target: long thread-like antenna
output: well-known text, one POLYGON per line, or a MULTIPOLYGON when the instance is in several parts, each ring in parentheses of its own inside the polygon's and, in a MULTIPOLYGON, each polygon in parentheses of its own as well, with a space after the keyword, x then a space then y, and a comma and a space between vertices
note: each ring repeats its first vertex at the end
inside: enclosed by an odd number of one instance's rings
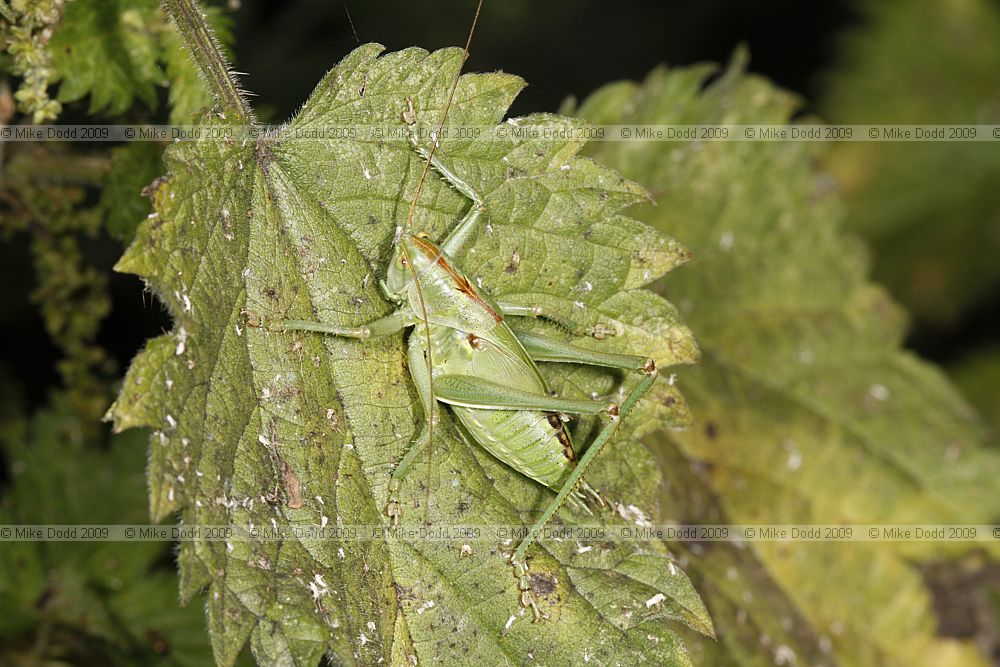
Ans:
MULTIPOLYGON (((471 43, 475 32, 484 1, 479 0, 467 38, 459 68, 452 83, 443 113, 431 138, 431 146, 424 164, 406 219, 406 233, 411 233, 413 220, 419 197, 431 167, 438 144, 438 140, 445 124, 456 92, 464 65, 469 56, 471 43)), ((429 510, 430 485, 429 481, 432 473, 433 439, 435 422, 436 402, 433 384, 433 365, 431 336, 426 305, 414 264, 407 255, 406 244, 401 244, 402 254, 413 276, 418 298, 421 308, 426 340, 426 359, 429 382, 429 402, 431 406, 431 414, 427 415, 428 429, 427 481, 424 502, 424 523, 426 523, 429 510)))

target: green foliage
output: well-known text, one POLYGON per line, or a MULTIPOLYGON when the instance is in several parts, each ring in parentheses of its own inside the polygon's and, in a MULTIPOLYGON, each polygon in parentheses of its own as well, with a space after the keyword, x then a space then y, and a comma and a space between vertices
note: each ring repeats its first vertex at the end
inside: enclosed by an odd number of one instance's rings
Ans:
POLYGON ((23 78, 22 84, 14 96, 24 112, 32 115, 33 122, 37 124, 55 119, 61 111, 61 104, 49 98, 47 88, 53 77, 53 68, 48 44, 56 27, 61 21, 65 0, 14 0, 9 7, 6 0, 0 0, 0 39, 11 58, 10 72, 23 78))
MULTIPOLYGON (((203 665, 209 647, 203 632, 203 615, 198 608, 181 608, 177 601, 175 577, 170 564, 170 545, 157 542, 20 542, 4 542, 0 557, 0 664, 27 667, 48 665, 165 666, 203 665)), ((33 418, 3 423, 2 451, 12 478, 0 502, 0 524, 113 524, 144 523, 144 433, 136 432, 114 437, 106 444, 84 438, 82 420, 71 404, 57 396, 54 405, 37 413, 33 418)))
MULTIPOLYGON (((566 508, 558 521, 728 523, 997 522, 997 452, 981 448, 982 427, 938 372, 900 350, 903 313, 868 279, 864 248, 841 232, 842 224, 871 240, 880 259, 876 274, 926 323, 951 326, 1000 282, 996 151, 988 144, 840 144, 827 156, 809 144, 600 143, 585 150, 654 192, 660 206, 649 208, 643 188, 578 156, 581 145, 520 137, 488 142, 444 141, 438 156, 487 197, 486 221, 461 265, 491 293, 532 305, 539 295, 556 297, 576 320, 617 324, 623 336, 580 344, 656 356, 660 367, 694 362, 699 354, 676 309, 645 288, 690 255, 622 211, 692 244, 697 260, 655 287, 678 302, 704 344, 704 364, 679 376, 693 409, 671 383, 661 381, 588 477, 622 516, 581 517, 566 508), (824 158, 846 193, 847 214, 814 164, 824 158)), ((33 297, 63 357, 58 363, 66 390, 29 422, 15 417, 21 400, 0 368, 3 451, 13 480, 0 503, 0 522, 139 522, 143 455, 139 432, 103 443, 94 419, 106 406, 114 370, 96 335, 110 306, 106 276, 85 261, 83 248, 104 231, 133 245, 118 266, 146 278, 176 319, 173 332, 151 341, 131 370, 113 412, 117 427, 153 426, 148 499, 156 519, 177 512, 187 524, 308 526, 383 523, 387 477, 423 417, 407 375, 401 341, 360 342, 252 328, 246 320, 296 318, 357 325, 389 311, 377 284, 423 166, 403 139, 373 143, 268 138, 252 144, 182 143, 167 151, 168 179, 149 186, 156 212, 140 193, 161 171, 162 145, 142 143, 84 153, 56 143, 0 145, 0 232, 29 235, 37 282, 33 297)), ((972 644, 937 635, 923 564, 962 555, 978 570, 987 555, 931 544, 601 545, 586 553, 573 543, 546 542, 532 552, 533 583, 550 620, 533 626, 516 603, 515 582, 503 558, 517 543, 476 544, 470 557, 452 545, 394 538, 381 541, 193 542, 180 549, 181 595, 188 602, 207 586, 211 647, 219 664, 231 665, 248 639, 261 664, 315 664, 324 653, 340 663, 481 662, 715 664, 980 665, 972 644), (692 581, 710 608, 720 641, 705 640, 713 626, 692 581)), ((22 543, 0 549, 0 664, 204 664, 208 648, 199 604, 178 608, 168 551, 161 545, 22 543)), ((211 99, 176 29, 155 0, 0 0, 0 68, 21 80, 15 101, 37 123, 55 119, 66 105, 88 98, 89 114, 153 120, 165 85, 171 122, 188 123, 211 99)), ((851 33, 824 108, 837 122, 997 122, 1000 14, 984 0, 866 2, 871 25, 851 33)), ((395 125, 411 99, 424 130, 435 124, 461 59, 457 51, 380 53, 368 44, 327 75, 290 126, 304 130, 337 123, 395 125)), ((599 91, 579 112, 587 120, 616 123, 785 123, 798 103, 737 65, 709 86, 710 67, 654 72, 643 85, 615 84, 599 91)), ((462 439, 446 419, 429 458, 416 464, 403 489, 405 523, 525 524, 552 497, 462 439)), ((451 123, 496 124, 522 85, 514 76, 463 76, 451 123)), ((470 205, 433 172, 417 207, 416 226, 440 239, 470 205)), ((996 432, 998 355, 972 352, 955 376, 996 432)), ((563 365, 542 371, 567 396, 611 392, 620 375, 563 365)), ((523 130, 575 128, 571 119, 539 114, 516 121, 523 130)), ((0 123, 14 112, 5 83, 0 82, 0 123)), ((594 423, 576 423, 577 441, 585 443, 594 423)))
POLYGON ((104 227, 113 238, 128 243, 134 238, 136 227, 152 210, 149 198, 143 195, 147 187, 162 173, 163 165, 162 158, 163 146, 152 142, 134 142, 110 149, 111 164, 101 192, 99 208, 104 218, 104 227))
MULTIPOLYGON (((190 123, 198 111, 210 104, 211 98, 200 79, 195 66, 182 48, 178 34, 157 0, 14 0, 5 12, 0 36, 12 58, 10 72, 24 78, 15 96, 23 112, 32 114, 34 123, 44 123, 56 119, 64 105, 90 95, 89 113, 122 114, 130 109, 137 98, 152 110, 157 106, 157 88, 169 86, 170 120, 175 123, 190 123), (58 101, 49 99, 47 87, 60 82, 58 101)), ((206 12, 207 18, 225 43, 231 39, 221 13, 213 8, 206 12)))
MULTIPOLYGON (((91 430, 110 400, 109 385, 115 371, 106 352, 96 342, 100 324, 111 308, 106 275, 84 259, 82 248, 105 231, 115 238, 130 241, 136 226, 152 209, 140 193, 161 171, 162 144, 137 142, 103 152, 99 150, 78 151, 55 142, 40 144, 14 143, 3 146, 3 177, 0 181, 0 232, 7 241, 15 234, 29 234, 37 285, 31 297, 38 306, 50 337, 65 355, 57 364, 70 400, 82 416, 91 417, 91 430)), ((210 98, 194 67, 180 46, 178 33, 154 0, 133 1, 75 0, 70 3, 20 0, 4 6, 2 38, 11 57, 0 65, 24 80, 15 96, 23 112, 32 113, 34 123, 52 121, 62 106, 47 97, 46 86, 61 79, 59 98, 65 104, 90 94, 90 113, 124 114, 132 108, 136 96, 155 109, 156 87, 170 84, 170 115, 173 122, 189 122, 196 112, 209 104, 210 98)), ((8 123, 15 110, 0 91, 0 122, 8 123)), ((230 39, 220 14, 213 10, 207 16, 230 39)))
POLYGON ((1000 445, 1000 381, 1000 346, 993 345, 972 351, 948 369, 954 380, 985 420, 990 428, 990 439, 993 444, 1000 445))
POLYGON ((7 241, 15 234, 30 234, 32 257, 36 275, 36 286, 31 296, 38 306, 47 331, 64 356, 57 364, 72 403, 89 428, 93 430, 109 399, 109 383, 113 370, 107 352, 96 343, 100 323, 110 309, 106 275, 85 261, 80 245, 99 234, 102 222, 97 210, 86 204, 87 187, 100 183, 107 166, 102 159, 73 155, 59 145, 34 146, 26 144, 4 165, 7 173, 0 190, 0 196, 8 208, 0 219, 0 232, 7 241))
POLYGON ((75 0, 67 5, 64 20, 51 42, 54 65, 60 82, 59 99, 63 102, 74 101, 90 94, 89 114, 105 111, 111 114, 120 114, 126 111, 137 97, 152 108, 156 102, 156 86, 167 84, 159 64, 155 24, 163 21, 156 0, 75 0))
MULTIPOLYGON (((838 143, 826 160, 844 190, 850 210, 848 225, 871 242, 876 258, 875 273, 921 322, 937 327, 952 327, 1000 285, 1000 154, 990 136, 979 142, 838 143)), ((1000 123, 1000 6, 989 0, 867 0, 860 3, 867 20, 843 39, 839 64, 830 77, 821 108, 830 121, 840 123, 1000 123)))
MULTIPOLYGON (((690 243, 695 259, 663 285, 692 325, 704 352, 700 367, 683 373, 680 381, 698 421, 695 428, 659 437, 673 482, 668 509, 687 522, 852 524, 856 523, 994 523, 1000 516, 995 484, 1000 468, 996 454, 981 447, 981 428, 970 409, 936 370, 900 349, 904 317, 883 291, 868 281, 864 250, 841 233, 842 210, 826 178, 816 171, 817 145, 805 143, 681 142, 605 142, 588 145, 589 154, 650 188, 659 206, 635 211, 637 217, 690 243)), ((938 557, 969 545, 803 543, 755 543, 750 554, 716 546, 691 551, 687 566, 698 582, 719 629, 720 645, 700 647, 706 663, 763 664, 796 655, 812 664, 937 666, 985 664, 972 645, 937 637, 928 592, 911 560, 938 557)), ((712 67, 654 71, 642 85, 623 83, 604 87, 584 104, 578 115, 593 122, 674 124, 787 123, 798 102, 762 79, 745 75, 740 57, 729 71, 705 88, 712 67)))
MULTIPOLYGON (((461 52, 408 50, 379 57, 381 46, 359 47, 324 78, 289 127, 307 136, 318 127, 365 123, 399 127, 399 138, 376 142, 277 137, 255 143, 181 142, 166 152, 169 177, 154 190, 154 216, 144 223, 117 268, 145 277, 175 317, 174 331, 150 342, 130 370, 111 414, 118 429, 141 425, 155 427, 149 472, 151 512, 156 519, 178 510, 184 523, 295 526, 383 524, 389 474, 423 418, 404 364, 403 339, 356 341, 247 326, 292 318, 355 326, 390 312, 379 286, 397 227, 404 224, 423 164, 404 137, 402 114, 412 104, 424 131, 438 120, 462 60, 461 52)), ((209 624, 216 661, 227 666, 248 639, 261 664, 314 664, 325 652, 344 662, 520 662, 527 654, 547 664, 577 664, 582 660, 690 664, 674 630, 682 624, 709 634, 712 627, 699 598, 663 544, 612 544, 581 552, 575 543, 547 542, 531 553, 532 573, 548 622, 533 625, 517 603, 516 582, 503 556, 515 543, 481 544, 466 558, 458 546, 403 537, 374 540, 292 540, 281 543, 185 543, 180 552, 182 597, 189 599, 207 585, 209 624)), ((461 264, 490 293, 531 304, 538 293, 552 295, 576 321, 616 325, 622 334, 596 346, 654 356, 662 367, 694 361, 698 352, 672 306, 642 287, 688 257, 684 249, 618 212, 647 198, 643 189, 577 154, 580 144, 518 137, 484 141, 443 141, 438 155, 485 197, 486 218, 461 264)), ((523 525, 553 496, 461 439, 447 418, 403 487, 405 523, 523 525)), ((660 477, 648 452, 622 436, 602 458, 592 482, 628 516, 651 509, 660 477)), ((458 125, 495 125, 523 84, 515 76, 495 74, 462 76, 448 122, 458 125)), ((414 227, 441 239, 471 203, 432 173, 416 208, 414 227)), ((656 419, 684 423, 688 411, 676 389, 664 381, 629 424, 632 433, 656 419)), ((568 394, 611 391, 616 375, 571 369, 551 372, 553 382, 568 394)), ((579 123, 548 114, 514 120, 508 127, 565 131, 579 123)), ((568 524, 582 519, 567 508, 559 518, 568 524)), ((615 513, 585 521, 626 522, 615 513)))

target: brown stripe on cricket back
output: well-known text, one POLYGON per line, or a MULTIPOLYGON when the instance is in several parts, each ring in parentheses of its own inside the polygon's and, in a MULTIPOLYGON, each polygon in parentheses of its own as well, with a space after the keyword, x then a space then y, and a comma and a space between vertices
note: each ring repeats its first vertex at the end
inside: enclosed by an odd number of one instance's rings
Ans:
POLYGON ((498 313, 484 301, 467 278, 452 267, 446 258, 434 244, 420 235, 414 235, 410 238, 422 253, 447 272, 459 292, 464 294, 487 311, 498 323, 502 321, 502 316, 498 313))
POLYGON ((547 413, 546 417, 549 424, 555 431, 556 439, 562 444, 564 456, 571 462, 575 462, 576 458, 574 449, 568 435, 565 431, 562 419, 557 413, 547 413))

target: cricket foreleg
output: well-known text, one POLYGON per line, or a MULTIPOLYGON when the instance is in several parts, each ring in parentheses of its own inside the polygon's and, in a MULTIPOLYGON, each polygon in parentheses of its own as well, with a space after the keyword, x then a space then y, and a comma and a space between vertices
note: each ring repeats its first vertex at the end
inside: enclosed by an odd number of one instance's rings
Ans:
POLYGON ((585 452, 563 484, 555 499, 550 502, 539 519, 534 523, 525 539, 519 544, 510 560, 521 592, 520 602, 523 607, 531 607, 535 621, 540 620, 541 615, 531 588, 525 556, 528 549, 536 540, 541 531, 570 495, 596 457, 615 433, 622 421, 649 390, 656 378, 656 372, 654 368, 646 374, 621 405, 617 415, 612 415, 612 419, 600 432, 585 452))
POLYGON ((432 156, 430 151, 422 146, 416 145, 414 136, 411 133, 411 140, 414 144, 414 150, 425 160, 430 159, 431 167, 437 172, 449 183, 457 190, 472 201, 475 208, 483 208, 483 201, 480 195, 468 184, 443 163, 436 154, 432 156))
POLYGON ((430 159, 431 167, 459 192, 472 201, 472 206, 464 217, 439 246, 445 254, 452 257, 458 256, 472 239, 478 219, 484 208, 483 199, 474 188, 456 174, 435 155, 431 155, 430 151, 414 144, 415 151, 425 160, 430 159))
POLYGON ((438 408, 432 396, 431 381, 427 366, 427 360, 424 354, 424 346, 419 343, 424 339, 411 340, 408 351, 408 366, 423 408, 426 419, 417 438, 413 441, 404 455, 391 474, 388 486, 389 497, 386 512, 391 519, 394 526, 398 524, 401 508, 399 493, 403 479, 422 449, 430 441, 434 427, 438 422, 438 408))
POLYGON ((347 327, 311 321, 297 320, 285 320, 280 324, 283 331, 311 331, 344 337, 365 339, 386 337, 400 332, 407 327, 415 323, 414 319, 399 309, 389 315, 360 326, 347 327))
POLYGON ((604 412, 613 415, 618 411, 617 406, 603 402, 590 400, 561 398, 542 393, 535 393, 516 389, 475 376, 446 374, 436 377, 434 385, 436 399, 448 404, 471 408, 491 410, 534 410, 548 412, 595 415, 604 412))
POLYGON ((503 316, 541 318, 551 321, 576 336, 591 336, 598 339, 602 339, 617 334, 616 328, 599 323, 593 326, 586 326, 561 315, 558 310, 557 304, 537 295, 532 295, 537 304, 530 306, 523 305, 499 299, 497 303, 503 316))

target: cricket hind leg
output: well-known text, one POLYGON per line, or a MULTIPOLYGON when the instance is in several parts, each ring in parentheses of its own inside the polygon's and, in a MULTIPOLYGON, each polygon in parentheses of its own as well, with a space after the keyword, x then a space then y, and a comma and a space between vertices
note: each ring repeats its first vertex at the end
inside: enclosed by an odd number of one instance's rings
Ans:
MULTIPOLYGON (((648 374, 655 372, 655 362, 649 357, 602 352, 578 347, 557 339, 551 338, 517 326, 512 324, 511 328, 531 358, 537 362, 572 363, 632 371, 637 371, 648 374)), ((585 502, 588 497, 604 508, 610 504, 602 496, 599 491, 583 480, 577 490, 570 496, 571 502, 574 498, 587 509, 585 502)))
POLYGON ((531 588, 525 556, 528 549, 537 539, 539 534, 566 500, 572 497, 578 484, 585 493, 594 493, 601 503, 606 503, 582 477, 607 443, 617 431, 621 423, 630 413, 655 382, 657 371, 653 359, 632 355, 618 355, 607 353, 596 353, 571 346, 562 342, 538 336, 527 343, 526 349, 534 350, 543 361, 572 362, 638 371, 644 375, 641 381, 635 386, 594 439, 563 484, 556 497, 549 504, 510 558, 520 593, 520 604, 526 608, 531 608, 534 621, 541 620, 542 616, 531 588))
POLYGON ((426 347, 422 332, 413 331, 408 347, 408 367, 422 405, 426 418, 419 433, 391 474, 388 486, 388 501, 385 512, 391 519, 393 526, 397 525, 401 514, 401 506, 399 495, 403 479, 421 451, 430 441, 433 429, 439 422, 438 407, 432 396, 431 379, 428 369, 425 354, 426 347))
POLYGON ((632 371, 638 371, 648 374, 655 371, 655 363, 652 358, 639 355, 631 355, 603 352, 584 348, 519 327, 515 324, 510 327, 531 358, 537 362, 571 363, 632 371))
MULTIPOLYGON (((531 295, 535 305, 524 305, 500 298, 496 302, 504 316, 543 319, 550 321, 573 335, 591 337, 602 339, 619 334, 616 328, 600 323, 590 326, 584 325, 560 314, 558 301, 542 295, 531 295)), ((515 295, 506 295, 508 298, 515 295)))

